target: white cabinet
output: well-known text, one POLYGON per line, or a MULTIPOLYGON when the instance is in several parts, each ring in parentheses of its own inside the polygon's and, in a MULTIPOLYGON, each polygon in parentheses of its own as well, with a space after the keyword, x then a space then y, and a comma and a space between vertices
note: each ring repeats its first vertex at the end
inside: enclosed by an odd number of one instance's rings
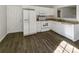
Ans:
POLYGON ((74 25, 72 24, 64 24, 64 31, 65 35, 63 35, 74 41, 74 25))
POLYGON ((50 30, 54 31, 59 34, 63 36, 68 38, 73 41, 79 40, 79 27, 78 29, 79 25, 77 25, 66 23, 53 21, 38 21, 37 24, 37 32, 42 32, 50 30), (42 26, 45 24, 48 23, 48 26, 44 26, 46 27, 42 26))
POLYGON ((34 10, 28 10, 30 9, 26 10, 24 8, 23 13, 23 20, 24 32, 23 31, 24 35, 24 36, 34 34, 36 33, 36 15, 34 10))
POLYGON ((72 24, 63 23, 61 22, 51 21, 52 25, 51 23, 51 29, 57 33, 70 39, 73 41, 75 41, 74 36, 74 25, 72 24))
POLYGON ((59 22, 51 21, 52 25, 51 23, 51 29, 56 32, 60 34, 64 34, 64 25, 59 22))
POLYGON ((79 40, 79 24, 75 24, 74 27, 74 36, 75 40, 79 40))
POLYGON ((72 24, 70 25, 66 24, 65 27, 65 36, 72 40, 72 41, 76 41, 79 40, 79 24, 72 24))
POLYGON ((79 25, 66 23, 53 21, 38 21, 37 24, 37 32, 42 32, 50 30, 54 31, 59 34, 70 39, 70 40, 75 41, 79 40, 79 25), (48 23, 48 26, 44 27, 43 25, 46 23, 48 23))
POLYGON ((65 28, 64 30, 64 24, 63 24, 60 22, 56 22, 56 30, 59 34, 64 35, 65 34, 64 32, 65 28))

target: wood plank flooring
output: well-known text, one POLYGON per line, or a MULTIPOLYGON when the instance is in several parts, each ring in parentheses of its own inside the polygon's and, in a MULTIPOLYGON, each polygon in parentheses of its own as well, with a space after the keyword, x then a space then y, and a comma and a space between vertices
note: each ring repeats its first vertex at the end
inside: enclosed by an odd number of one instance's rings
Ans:
POLYGON ((4 38, 2 42, 0 42, 0 52, 3 53, 53 53, 62 41, 65 41, 78 48, 79 48, 79 41, 75 42, 73 42, 70 40, 60 35, 59 35, 56 33, 52 31, 46 31, 48 32, 44 32, 31 35, 27 36, 25 36, 24 38, 23 33, 15 33, 9 34, 4 38))

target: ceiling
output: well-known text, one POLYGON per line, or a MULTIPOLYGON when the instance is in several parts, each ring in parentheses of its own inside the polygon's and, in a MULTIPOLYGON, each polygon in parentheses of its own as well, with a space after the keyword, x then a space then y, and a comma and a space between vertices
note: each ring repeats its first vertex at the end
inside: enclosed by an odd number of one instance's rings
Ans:
POLYGON ((68 6, 73 7, 76 5, 33 5, 36 6, 43 7, 52 8, 56 8, 66 6, 64 7, 68 6))
POLYGON ((44 7, 53 8, 57 6, 58 5, 34 5, 37 6, 44 7))

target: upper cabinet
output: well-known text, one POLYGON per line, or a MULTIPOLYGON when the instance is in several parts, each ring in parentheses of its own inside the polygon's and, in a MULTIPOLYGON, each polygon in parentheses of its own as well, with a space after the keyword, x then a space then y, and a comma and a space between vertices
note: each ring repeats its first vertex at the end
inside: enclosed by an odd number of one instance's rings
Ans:
POLYGON ((36 16, 37 15, 54 15, 54 9, 52 8, 41 7, 37 6, 29 5, 23 5, 22 8, 23 8, 35 9, 36 16))
POLYGON ((72 18, 76 19, 76 9, 77 9, 75 5, 71 6, 62 7, 57 9, 57 17, 64 18, 72 18))

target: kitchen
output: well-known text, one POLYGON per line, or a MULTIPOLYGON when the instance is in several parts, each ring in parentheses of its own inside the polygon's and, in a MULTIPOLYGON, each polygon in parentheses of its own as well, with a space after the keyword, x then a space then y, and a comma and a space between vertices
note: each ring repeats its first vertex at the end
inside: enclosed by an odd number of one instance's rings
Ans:
MULTIPOLYGON (((5 43, 7 44, 7 45, 11 44, 10 42, 14 43, 12 42, 14 42, 16 43, 12 45, 14 46, 18 43, 16 42, 20 42, 18 47, 17 49, 17 53, 20 46, 20 48, 21 49, 23 50, 19 51, 20 52, 23 51, 24 52, 28 50, 32 50, 31 49, 32 48, 28 48, 31 47, 32 46, 28 46, 26 45, 30 45, 32 44, 33 45, 32 49, 33 49, 34 45, 35 44, 35 45, 40 45, 42 48, 38 49, 38 47, 37 50, 39 50, 40 53, 40 50, 43 50, 43 48, 42 45, 40 44, 44 44, 47 46, 45 47, 44 45, 44 49, 47 50, 43 52, 52 52, 55 50, 52 50, 54 46, 51 45, 56 45, 56 42, 55 44, 53 43, 57 41, 57 43, 59 43, 59 41, 62 41, 57 39, 61 39, 58 37, 62 36, 60 37, 63 38, 65 38, 71 42, 78 42, 79 38, 79 19, 78 21, 79 17, 79 6, 77 5, 66 5, 68 6, 64 5, 66 6, 62 5, 63 6, 59 5, 55 6, 57 5, 8 5, 6 6, 2 6, 0 7, 1 11, 0 10, 1 14, 0 15, 3 16, 3 26, 1 22, 0 25, 1 23, 0 27, 1 25, 0 32, 1 32, 0 35, 0 42, 4 42, 4 43, 2 43, 0 44, 4 46, 6 44, 5 43), (39 43, 39 44, 36 43, 39 41, 42 41, 40 42, 39 43), (50 46, 47 45, 47 43, 51 43, 49 44, 50 46), (49 33, 51 32, 55 33, 53 34, 49 33), (51 41, 55 39, 56 41, 51 41), (46 42, 45 38, 46 39, 48 40, 46 42), (19 33, 18 34, 18 35, 15 34, 19 33), (11 37, 12 41, 10 39, 11 37), (33 41, 34 39, 36 41, 33 41), (21 34, 21 39, 20 37, 21 34), (25 42, 24 44, 22 43, 25 42), (4 18, 5 16, 5 20, 4 18), (6 39, 7 37, 8 39, 6 39), (42 40, 43 38, 44 40, 42 40), (21 46, 19 45, 21 45, 23 46, 21 46), (23 47, 23 49, 21 48, 23 47), (27 47, 28 47, 27 49, 26 47, 27 47), (9 38, 8 37, 9 35, 9 38), (32 39, 33 37, 33 40, 32 39), (41 40, 38 40, 39 39, 41 40), (32 43, 34 43, 34 44, 33 44, 32 43), (48 50, 50 51, 47 51, 48 50), (7 43, 6 42, 7 41, 7 43)), ((4 47, 2 48, 1 49, 5 50, 5 48, 4 47)), ((8 47, 6 51, 10 50, 10 47, 8 50, 8 47)), ((11 49, 13 53, 13 51, 15 50, 11 49)), ((2 21, 1 19, 0 21, 2 21)))
MULTIPOLYGON (((46 14, 45 11, 39 11, 39 13, 36 15, 37 16, 37 21, 36 21, 36 24, 37 26, 36 26, 36 30, 35 30, 36 32, 44 32, 44 31, 48 31, 49 30, 55 31, 57 33, 68 38, 71 39, 72 41, 76 41, 79 40, 79 35, 78 35, 79 31, 78 32, 79 22, 78 22, 77 17, 79 17, 77 16, 77 12, 76 11, 78 11, 77 8, 76 8, 77 6, 65 6, 65 7, 60 7, 60 8, 57 8, 58 10, 57 12, 60 10, 61 11, 60 14, 56 15, 61 17, 57 17, 54 14, 51 14, 51 13, 53 13, 53 12, 50 12, 50 14, 46 14), (37 30, 37 31, 36 30, 37 30)), ((47 11, 46 11, 47 12, 47 11)), ((54 13, 55 13, 55 12, 54 13)), ((28 32, 28 31, 27 31, 28 32)))

